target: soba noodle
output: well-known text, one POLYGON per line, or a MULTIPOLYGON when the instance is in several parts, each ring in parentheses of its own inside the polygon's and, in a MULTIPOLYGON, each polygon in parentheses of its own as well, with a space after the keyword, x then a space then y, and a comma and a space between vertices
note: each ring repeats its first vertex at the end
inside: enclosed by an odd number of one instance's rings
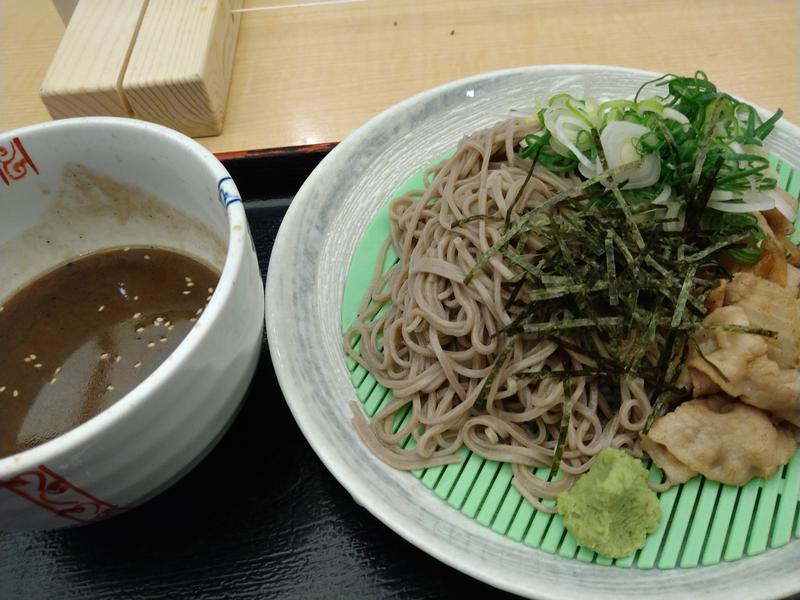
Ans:
MULTIPOLYGON (((513 320, 505 306, 513 283, 521 273, 504 262, 502 256, 493 256, 482 271, 467 286, 462 282, 472 266, 500 237, 509 208, 513 218, 577 182, 537 166, 529 183, 523 186, 532 162, 516 157, 521 139, 540 128, 539 122, 516 117, 462 139, 454 156, 425 172, 425 189, 396 198, 390 206, 391 235, 378 258, 375 275, 359 312, 357 323, 344 335, 346 352, 392 393, 392 399, 368 422, 359 406, 354 405, 354 422, 362 439, 381 460, 398 469, 418 469, 460 461, 456 452, 463 444, 482 457, 512 464, 515 488, 535 507, 552 513, 555 509, 540 500, 555 498, 591 466, 595 456, 606 447, 622 448, 637 457, 643 456, 638 436, 651 409, 642 379, 621 378, 617 397, 593 376, 571 377, 568 383, 555 378, 532 379, 514 376, 521 372, 577 370, 595 366, 594 361, 545 337, 531 334, 518 334, 503 366, 484 394, 480 394, 507 338, 496 334, 513 320), (535 475, 533 468, 549 468, 553 462, 567 394, 571 397, 569 425, 560 466, 563 476, 555 482, 535 475), (399 255, 399 262, 384 275, 380 272, 390 243, 399 255), (490 215, 501 219, 480 218, 458 225, 459 221, 473 215, 490 215), (396 425, 409 409, 406 425, 396 431, 396 425), (411 435, 414 448, 402 447, 411 435)), ((526 241, 528 254, 543 245, 533 235, 526 241)), ((657 357, 647 356, 652 365, 657 357)))

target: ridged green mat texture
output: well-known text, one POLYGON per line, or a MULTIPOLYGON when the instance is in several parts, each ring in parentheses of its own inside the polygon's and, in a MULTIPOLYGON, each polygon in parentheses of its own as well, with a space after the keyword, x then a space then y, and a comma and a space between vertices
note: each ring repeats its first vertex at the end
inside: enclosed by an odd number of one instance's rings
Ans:
MULTIPOLYGON (((659 495, 662 517, 657 531, 648 536, 645 546, 632 556, 612 560, 581 547, 565 529, 561 517, 535 510, 511 485, 512 474, 510 465, 484 459, 462 446, 460 452, 463 462, 411 472, 413 476, 453 508, 499 534, 546 552, 597 564, 646 569, 705 566, 759 554, 770 548, 778 548, 800 536, 800 451, 770 479, 755 478, 741 488, 717 483, 698 476, 659 495)), ((342 331, 351 326, 370 282, 381 246, 389 234, 388 202, 380 211, 363 235, 350 266, 342 303, 342 331)), ((390 401, 391 393, 349 357, 347 362, 358 397, 370 417, 390 401)), ((800 170, 772 156, 771 164, 779 173, 779 185, 797 199, 800 194, 800 170)), ((398 196, 410 190, 423 188, 421 172, 404 184, 397 192, 398 196)), ((385 271, 399 259, 390 247, 383 267, 385 271)), ((658 467, 650 466, 650 478, 660 482, 662 475, 658 467)), ((403 426, 405 419, 397 418, 396 430, 403 426)), ((538 475, 546 478, 548 469, 539 469, 538 475)), ((414 440, 409 437, 404 447, 410 448, 414 440)), ((800 231, 793 241, 800 241, 800 231)))

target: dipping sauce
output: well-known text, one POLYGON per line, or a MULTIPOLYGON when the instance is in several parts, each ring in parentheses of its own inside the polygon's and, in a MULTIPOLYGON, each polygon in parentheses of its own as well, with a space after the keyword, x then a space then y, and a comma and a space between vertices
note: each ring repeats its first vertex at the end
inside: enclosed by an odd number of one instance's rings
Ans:
POLYGON ((0 458, 19 452, 47 441, 81 424, 113 404, 140 383, 161 364, 186 336, 208 303, 220 275, 203 263, 174 251, 155 248, 121 248, 87 255, 56 268, 13 295, 0 308, 0 458))

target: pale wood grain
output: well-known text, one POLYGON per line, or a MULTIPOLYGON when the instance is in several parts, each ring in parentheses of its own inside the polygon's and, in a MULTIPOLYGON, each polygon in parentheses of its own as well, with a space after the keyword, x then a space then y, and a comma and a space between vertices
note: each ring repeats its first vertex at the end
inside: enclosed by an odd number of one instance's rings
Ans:
POLYGON ((120 3, 111 3, 106 0, 80 0, 73 13, 39 90, 39 95, 53 118, 94 115, 128 116, 132 114, 121 89, 121 80, 143 15, 147 4, 147 0, 130 0, 120 3))
POLYGON ((222 131, 223 121, 241 16, 231 11, 243 5, 242 0, 150 0, 123 81, 123 89, 136 117, 160 123, 194 136, 216 134, 222 131))
POLYGON ((564 63, 610 64, 686 74, 702 68, 723 88, 772 109, 782 105, 790 120, 800 117, 800 69, 798 4, 795 0, 759 2, 720 0, 633 1, 627 0, 555 0, 487 2, 479 0, 444 0, 435 2, 386 0, 353 5, 246 13, 240 34, 240 53, 233 75, 228 118, 223 136, 203 141, 213 151, 268 145, 300 144, 340 140, 370 117, 402 99, 443 82, 489 70, 531 64, 564 63))
POLYGON ((38 91, 65 29, 57 11, 49 0, 9 0, 0 2, 0 131, 49 120, 49 114, 38 96, 38 91))
MULTIPOLYGON (((243 13, 223 134, 199 140, 214 152, 338 141, 375 114, 406 97, 440 83, 489 70, 523 65, 570 62, 620 65, 686 74, 701 67, 724 89, 769 108, 783 107, 789 120, 800 123, 800 3, 795 0, 511 0, 492 2, 473 0, 378 0, 359 4, 243 13)), ((0 13, 0 130, 48 119, 35 93, 39 81, 29 73, 38 72, 40 78, 64 28, 48 0, 1 0, 0 13), (4 34, 11 21, 13 35, 4 34)), ((278 2, 247 0, 247 8, 278 2)))

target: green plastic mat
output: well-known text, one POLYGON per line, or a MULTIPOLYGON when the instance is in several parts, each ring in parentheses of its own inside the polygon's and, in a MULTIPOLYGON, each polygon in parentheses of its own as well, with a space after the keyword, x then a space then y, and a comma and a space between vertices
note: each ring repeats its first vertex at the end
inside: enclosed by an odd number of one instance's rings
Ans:
MULTIPOLYGON (((662 517, 657 531, 648 536, 646 545, 632 556, 612 560, 581 547, 565 529, 561 517, 535 510, 511 485, 512 473, 510 465, 484 459, 463 447, 459 452, 463 459, 460 463, 414 471, 412 475, 450 506, 499 534, 549 553, 603 565, 664 569, 710 565, 759 554, 770 548, 777 548, 800 536, 800 451, 770 479, 755 478, 743 487, 724 485, 698 476, 659 495, 662 517)), ((388 202, 373 220, 361 239, 350 266, 342 304, 342 331, 352 324, 372 276, 381 245, 389 234, 388 202)), ((347 362, 358 397, 370 417, 390 401, 391 394, 364 369, 348 357, 347 362)), ((773 157, 770 164, 779 172, 779 186, 797 198, 800 194, 800 170, 773 157)), ((410 190, 423 188, 421 172, 396 191, 398 196, 410 190)), ((399 259, 390 247, 385 260, 384 271, 399 259)), ((661 472, 657 467, 650 466, 651 480, 661 481, 661 472)), ((408 411, 396 419, 396 431, 407 422, 408 411)), ((541 469, 538 475, 546 477, 549 469, 541 469)), ((411 448, 414 440, 409 438, 404 447, 411 448)))

